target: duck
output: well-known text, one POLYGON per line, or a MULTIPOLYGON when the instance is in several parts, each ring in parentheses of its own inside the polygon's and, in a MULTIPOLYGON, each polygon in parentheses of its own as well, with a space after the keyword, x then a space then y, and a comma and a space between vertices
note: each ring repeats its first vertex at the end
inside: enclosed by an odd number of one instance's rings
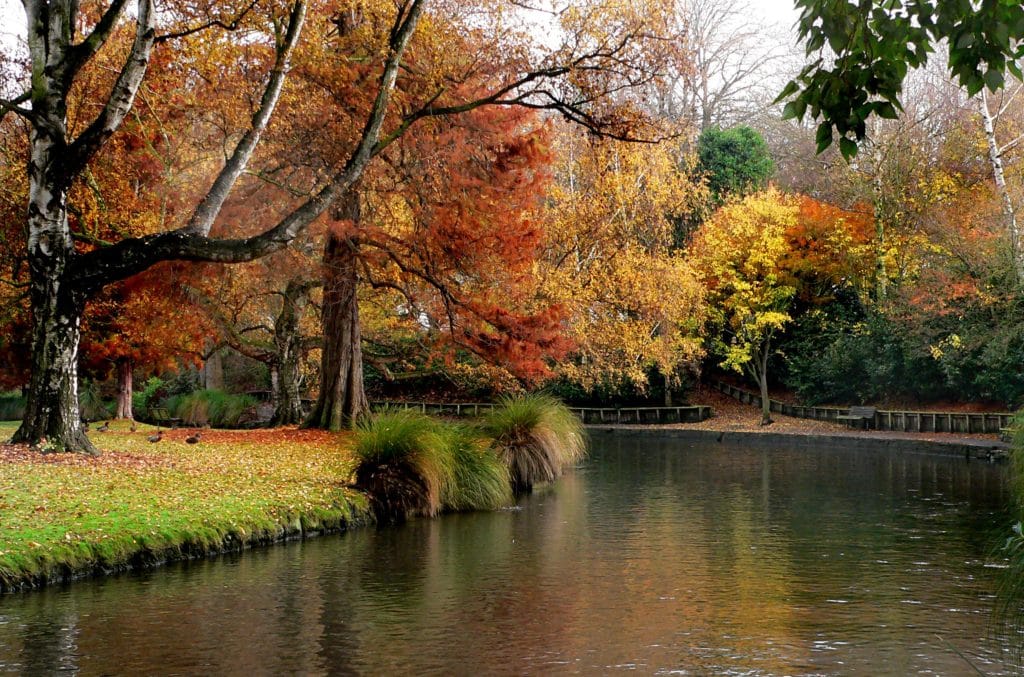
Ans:
POLYGON ((97 428, 97 432, 105 432, 110 429, 109 428, 110 423, 111 422, 107 421, 97 428))
POLYGON ((156 443, 161 441, 163 432, 158 428, 157 432, 147 438, 150 443, 156 443))
POLYGON ((186 438, 186 443, 191 444, 196 444, 200 442, 201 436, 201 431, 196 431, 194 434, 186 438))
POLYGON ((130 428, 130 432, 134 433, 135 432, 137 431, 137 427, 136 424, 134 420, 132 420, 131 423, 130 428))

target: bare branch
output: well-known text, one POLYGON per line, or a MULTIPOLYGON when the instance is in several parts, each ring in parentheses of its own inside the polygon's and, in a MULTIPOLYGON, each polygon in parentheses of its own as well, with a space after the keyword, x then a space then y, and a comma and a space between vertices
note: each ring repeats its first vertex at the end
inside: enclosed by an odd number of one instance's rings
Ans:
POLYGON ((33 111, 23 108, 19 105, 32 98, 30 92, 26 92, 13 99, 9 100, 0 98, 0 120, 10 111, 21 116, 30 121, 34 119, 33 111))
POLYGON ((243 20, 255 6, 258 0, 252 0, 239 14, 229 21, 225 21, 220 19, 212 19, 199 25, 178 31, 159 35, 154 39, 157 44, 190 36, 213 27, 218 27, 230 31, 237 30, 243 20))

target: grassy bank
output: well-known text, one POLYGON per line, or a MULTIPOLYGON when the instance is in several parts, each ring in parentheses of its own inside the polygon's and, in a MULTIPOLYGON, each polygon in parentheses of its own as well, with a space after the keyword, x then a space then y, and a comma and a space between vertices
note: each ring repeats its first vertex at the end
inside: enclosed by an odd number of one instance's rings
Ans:
MULTIPOLYGON (((146 442, 153 430, 143 425, 133 434, 126 424, 113 424, 108 432, 92 434, 92 439, 105 452, 100 458, 66 455, 43 455, 18 447, 0 446, 0 589, 11 589, 86 574, 205 554, 273 540, 311 530, 339 529, 368 518, 366 499, 358 492, 345 488, 353 469, 350 435, 288 429, 269 431, 205 431, 201 444, 187 445, 188 430, 166 431, 160 444, 146 442)), ((0 422, 0 440, 9 439, 17 424, 0 422)))

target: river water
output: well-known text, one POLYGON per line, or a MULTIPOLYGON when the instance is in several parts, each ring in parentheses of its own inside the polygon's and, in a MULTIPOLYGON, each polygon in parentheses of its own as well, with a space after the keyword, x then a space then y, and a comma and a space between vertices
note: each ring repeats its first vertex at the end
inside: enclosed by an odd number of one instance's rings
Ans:
POLYGON ((643 674, 821 675, 1008 674, 1017 672, 1010 640, 994 628, 991 613, 1001 568, 991 548, 1008 523, 1005 466, 908 453, 688 445, 668 438, 598 435, 587 461, 553 486, 538 491, 511 510, 414 521, 400 528, 371 529, 143 572, 0 597, 0 673, 78 671, 82 674, 595 674, 637 671, 643 674))

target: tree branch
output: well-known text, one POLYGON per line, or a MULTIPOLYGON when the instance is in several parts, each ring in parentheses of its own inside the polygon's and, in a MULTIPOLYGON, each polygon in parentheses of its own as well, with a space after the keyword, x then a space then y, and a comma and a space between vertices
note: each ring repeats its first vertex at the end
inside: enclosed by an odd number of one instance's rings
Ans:
POLYGON ((258 0, 252 0, 241 12, 230 21, 226 22, 220 19, 212 19, 199 25, 179 31, 160 35, 155 37, 155 42, 158 44, 172 40, 183 38, 213 27, 218 27, 230 31, 237 30, 241 22, 245 17, 255 6, 258 0))
POLYGON ((34 120, 33 110, 23 108, 18 105, 31 99, 31 92, 26 92, 13 99, 8 100, 0 98, 0 120, 9 112, 17 114, 30 121, 34 120))
POLYGON ((154 38, 153 17, 153 0, 138 0, 138 11, 136 36, 127 60, 101 113, 71 144, 68 150, 68 159, 63 170, 65 178, 76 176, 110 136, 116 131, 131 108, 136 94, 141 84, 147 69, 154 38))
POLYGON ((289 58, 297 42, 305 18, 306 4, 302 0, 294 4, 290 14, 285 37, 277 47, 275 61, 258 109, 252 120, 251 128, 244 134, 210 189, 194 211, 188 224, 182 228, 182 232, 208 235, 213 223, 239 176, 243 173, 278 102, 285 79, 289 58))
POLYGON ((116 24, 126 5, 129 0, 114 0, 105 12, 88 37, 80 43, 68 48, 62 78, 64 92, 69 90, 77 74, 108 40, 116 24))
MULTIPOLYGON (((399 64, 421 14, 426 0, 413 0, 400 6, 391 34, 389 54, 385 62, 376 98, 367 119, 358 146, 340 171, 312 197, 285 216, 278 224, 255 236, 242 239, 217 239, 179 230, 123 240, 113 246, 96 250, 77 256, 69 267, 68 272, 72 280, 86 291, 94 291, 111 282, 136 274, 161 261, 181 260, 235 263, 250 261, 286 247, 300 232, 327 209, 337 196, 345 192, 358 180, 375 151, 381 127, 395 84, 399 64)), ((149 7, 151 0, 138 0, 149 7)))

